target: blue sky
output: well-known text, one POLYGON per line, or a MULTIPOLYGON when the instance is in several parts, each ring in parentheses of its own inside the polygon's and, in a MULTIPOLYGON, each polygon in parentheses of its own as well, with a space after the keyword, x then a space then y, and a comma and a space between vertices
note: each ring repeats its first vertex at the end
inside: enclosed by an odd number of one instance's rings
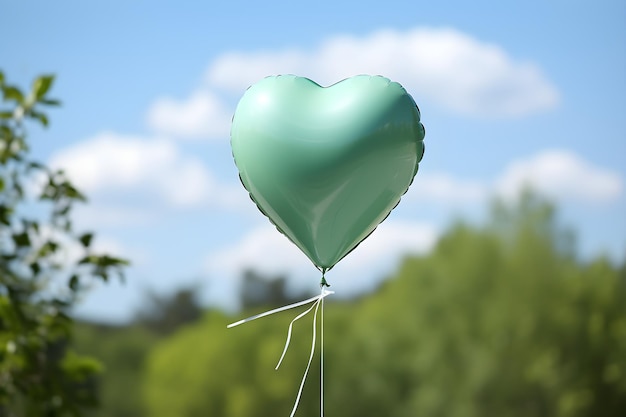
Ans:
POLYGON ((626 137, 623 126, 626 109, 626 5, 623 1, 429 2, 319 2, 306 6, 291 2, 190 2, 128 1, 88 2, 71 1, 45 2, 0 0, 0 65, 11 82, 26 85, 38 74, 52 72, 59 76, 53 92, 65 105, 52 113, 49 130, 31 129, 31 142, 37 158, 66 170, 90 197, 90 205, 77 211, 78 227, 97 231, 99 248, 130 256, 134 262, 125 285, 96 286, 77 312, 99 320, 122 321, 133 316, 147 287, 164 292, 192 283, 202 284, 201 299, 232 310, 240 271, 248 266, 269 274, 288 273, 293 290, 316 288, 319 272, 253 206, 238 181, 228 142, 229 120, 246 87, 268 74, 294 73, 327 85, 360 73, 379 73, 403 84, 419 104, 426 129, 426 153, 415 183, 387 221, 328 275, 338 296, 349 296, 373 289, 383 276, 392 272, 402 254, 427 252, 451 220, 460 216, 480 222, 492 195, 513 200, 524 184, 531 184, 558 203, 564 223, 578 230, 579 251, 585 258, 603 253, 620 262, 626 253, 626 137))

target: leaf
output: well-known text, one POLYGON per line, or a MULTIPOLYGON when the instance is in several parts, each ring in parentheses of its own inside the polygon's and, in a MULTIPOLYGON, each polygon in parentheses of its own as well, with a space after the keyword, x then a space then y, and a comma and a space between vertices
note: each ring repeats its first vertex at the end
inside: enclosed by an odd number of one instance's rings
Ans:
POLYGON ((53 214, 57 217, 63 217, 67 215, 70 211, 72 207, 70 204, 69 204, 62 206, 55 210, 53 214))
POLYGON ((52 305, 59 309, 64 309, 71 306, 71 302, 61 299, 55 299, 51 300, 52 305))
POLYGON ((41 124, 45 127, 47 127, 49 123, 47 116, 43 113, 35 111, 30 111, 29 113, 32 118, 39 120, 41 124))
POLYGON ((12 235, 13 240, 16 246, 19 247, 24 247, 31 246, 31 242, 29 237, 27 233, 25 232, 21 232, 23 233, 17 233, 12 235))
POLYGON ((4 111, 0 112, 0 119, 12 119, 14 113, 11 111, 4 111))
POLYGON ((64 189, 65 193, 65 197, 75 200, 82 201, 86 201, 86 197, 76 188, 69 181, 65 181, 62 185, 64 189))
MULTIPOLYGON (((22 199, 24 195, 24 191, 22 185, 16 182, 14 182, 13 185, 13 189, 19 199, 22 199)), ((16 157, 15 159, 17 159, 16 157)))
POLYGON ((41 257, 49 256, 50 254, 54 253, 59 249, 59 245, 58 243, 51 240, 49 240, 39 249, 38 254, 41 257))
POLYGON ((13 213, 13 209, 12 208, 2 204, 0 204, 0 223, 1 223, 7 226, 10 226, 10 218, 13 213))
POLYGON ((92 255, 89 255, 84 257, 80 260, 78 262, 79 265, 88 264, 90 263, 95 264, 97 259, 98 258, 92 255))
POLYGON ((0 124, 0 140, 4 141, 5 142, 10 142, 15 136, 14 132, 7 126, 3 124, 0 124))
POLYGON ((93 238, 93 233, 86 233, 79 237, 79 239, 80 241, 85 248, 89 247, 93 238))
POLYGON ((73 275, 72 275, 68 283, 69 288, 73 291, 75 291, 78 289, 79 283, 79 276, 75 274, 73 275))
POLYGON ((59 106, 61 105, 61 101, 54 99, 42 99, 38 100, 38 103, 50 106, 59 106))
POLYGON ((119 266, 126 266, 131 265, 129 261, 125 259, 114 257, 107 255, 103 255, 99 257, 98 263, 99 265, 104 267, 119 266))
POLYGON ((35 161, 30 161, 29 163, 28 161, 27 167, 29 170, 34 169, 40 170, 47 171, 47 167, 43 164, 39 162, 35 161))
POLYGON ((30 227, 37 233, 39 233, 40 232, 39 223, 35 221, 33 221, 32 223, 31 221, 30 227))
POLYGON ((37 78, 34 82, 32 91, 35 98, 38 101, 45 96, 45 95, 49 90, 54 80, 54 75, 45 75, 37 78))
POLYGON ((40 275, 39 274, 41 270, 41 266, 36 262, 34 262, 29 265, 29 266, 33 275, 34 276, 40 275))
POLYGON ((16 101, 16 102, 21 104, 24 100, 24 96, 22 92, 17 88, 12 86, 5 86, 3 87, 4 95, 4 99, 7 100, 11 100, 16 101))

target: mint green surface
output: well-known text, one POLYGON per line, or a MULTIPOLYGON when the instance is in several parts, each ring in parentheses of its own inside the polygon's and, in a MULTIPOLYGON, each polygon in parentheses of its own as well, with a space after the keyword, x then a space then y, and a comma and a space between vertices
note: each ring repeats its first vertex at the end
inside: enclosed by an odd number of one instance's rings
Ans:
POLYGON ((397 204, 412 182, 423 154, 424 127, 420 122, 420 113, 413 99, 400 85, 382 77, 362 75, 350 78, 325 88, 308 79, 294 76, 278 76, 265 78, 248 89, 237 106, 231 128, 231 144, 234 158, 243 184, 258 207, 276 226, 285 235, 299 247, 320 270, 327 271, 369 235, 397 204))

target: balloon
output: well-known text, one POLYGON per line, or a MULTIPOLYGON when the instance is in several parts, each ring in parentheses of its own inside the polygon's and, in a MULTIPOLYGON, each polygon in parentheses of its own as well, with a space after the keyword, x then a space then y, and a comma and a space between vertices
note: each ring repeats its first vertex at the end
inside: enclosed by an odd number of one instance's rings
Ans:
POLYGON ((250 87, 238 103, 231 126, 231 143, 233 156, 243 184, 258 207, 284 235, 288 237, 323 273, 330 269, 368 236, 399 202, 413 180, 424 151, 423 140, 425 133, 416 104, 402 86, 383 77, 362 75, 346 79, 329 87, 323 87, 306 78, 289 75, 268 77, 250 87))

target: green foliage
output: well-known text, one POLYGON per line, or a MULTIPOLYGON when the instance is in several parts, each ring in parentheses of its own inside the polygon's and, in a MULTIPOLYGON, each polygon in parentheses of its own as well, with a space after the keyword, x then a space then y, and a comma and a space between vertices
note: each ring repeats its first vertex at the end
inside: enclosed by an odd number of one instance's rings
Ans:
POLYGON ((432 255, 407 260, 396 278, 378 295, 363 303, 350 345, 341 345, 346 352, 339 356, 369 365, 367 370, 355 368, 339 360, 338 376, 362 396, 357 406, 340 403, 342 392, 333 392, 333 398, 343 416, 363 416, 365 410, 377 408, 388 416, 418 415, 423 416, 620 416, 626 407, 626 282, 617 269, 601 258, 587 265, 576 262, 560 243, 572 235, 556 227, 553 209, 528 193, 516 207, 495 204, 492 224, 482 231, 458 224, 443 237, 432 255))
POLYGON ((104 368, 98 379, 100 407, 85 414, 90 417, 138 417, 146 414, 141 399, 140 392, 147 354, 151 348, 161 337, 142 325, 137 324, 122 326, 82 323, 76 323, 74 334, 74 347, 79 352, 87 352, 101 362, 104 368))
POLYGON ((28 93, 7 83, 4 73, 0 72, 0 89, 3 100, 0 110, 0 416, 79 416, 83 408, 96 404, 96 382, 94 378, 101 369, 93 359, 77 355, 70 347, 72 321, 68 314, 91 279, 97 278, 106 281, 113 274, 121 274, 127 260, 93 253, 90 249, 90 234, 77 234, 72 225, 71 210, 75 203, 85 201, 85 197, 74 187, 62 171, 54 171, 30 158, 26 127, 27 122, 37 122, 45 127, 50 123, 42 108, 61 104, 48 96, 55 76, 47 75, 37 78, 28 93), (63 258, 68 251, 82 252, 82 256, 77 262, 63 258), (68 284, 61 290, 57 290, 58 284, 65 280, 68 284))
MULTIPOLYGON (((554 208, 529 192, 515 206, 494 202, 491 224, 479 229, 458 223, 443 236, 431 255, 408 258, 397 273, 379 292, 354 304, 328 302, 326 318, 326 413, 348 417, 387 416, 530 417, 621 416, 626 408, 626 271, 601 258, 585 264, 574 257, 572 233, 558 226, 554 208)), ((234 319, 212 312, 201 321, 160 342, 149 355, 143 393, 149 416, 199 416, 252 417, 288 415, 307 360, 310 340, 310 323, 298 322, 287 359, 277 373, 273 369, 282 349, 290 314, 286 313, 228 330, 224 326, 234 319)), ((319 371, 313 367, 297 416, 319 416, 319 371)))
MULTIPOLYGON (((200 417, 209 415, 239 417, 276 415, 281 416, 289 415, 309 355, 311 326, 307 325, 298 326, 295 330, 289 352, 279 370, 274 370, 285 340, 287 326, 291 318, 287 315, 270 320, 261 320, 250 325, 227 330, 226 325, 233 320, 217 312, 209 312, 200 323, 187 327, 173 337, 163 341, 149 357, 143 394, 149 415, 153 417, 172 416, 200 417)), ((307 390, 299 406, 303 409, 319 409, 316 390, 307 390)), ((320 385, 313 374, 308 382, 313 387, 320 385)))
POLYGON ((143 382, 147 356, 152 347, 163 339, 181 328, 199 320, 204 313, 196 298, 197 287, 180 289, 172 294, 164 295, 147 292, 143 306, 132 323, 128 325, 110 325, 82 322, 76 323, 73 340, 75 348, 78 352, 87 352, 102 363, 104 370, 98 378, 98 385, 100 397, 100 407, 87 413, 88 417, 138 417, 146 414, 145 407, 141 399, 141 386, 143 382))

